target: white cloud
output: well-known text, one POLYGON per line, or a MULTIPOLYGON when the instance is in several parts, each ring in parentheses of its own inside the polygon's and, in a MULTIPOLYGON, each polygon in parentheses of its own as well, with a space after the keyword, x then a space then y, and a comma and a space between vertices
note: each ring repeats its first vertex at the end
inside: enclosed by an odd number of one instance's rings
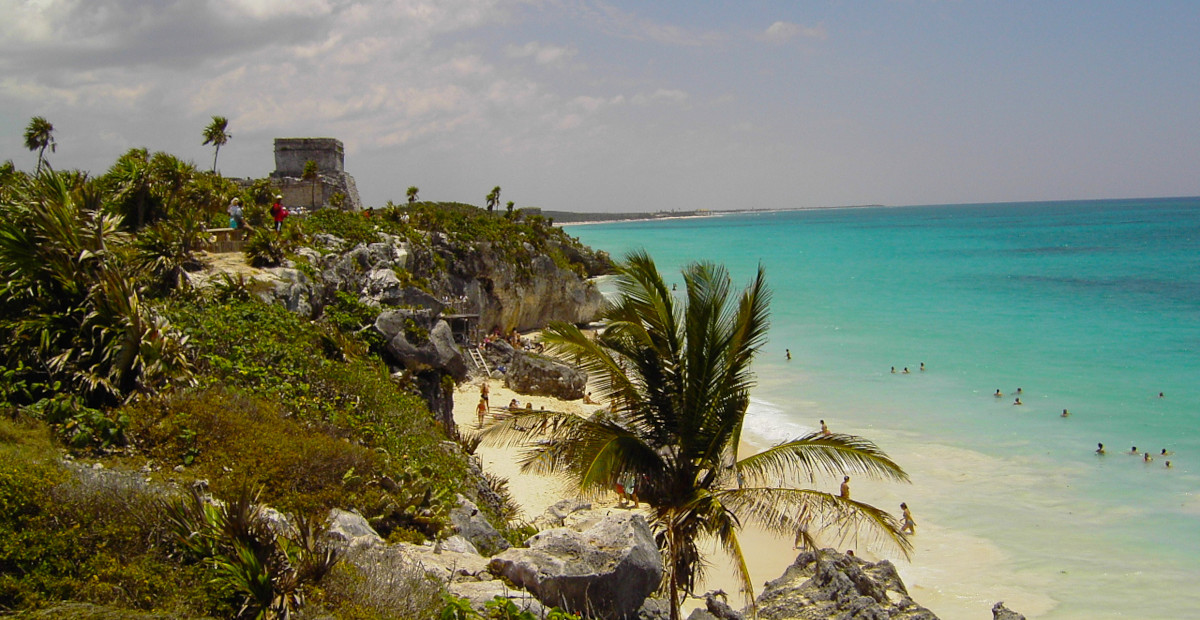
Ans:
POLYGON ((823 25, 808 27, 793 23, 781 21, 775 21, 765 31, 758 36, 759 39, 770 43, 780 44, 797 37, 810 38, 823 40, 828 36, 823 25))
POLYGON ((540 65, 563 65, 578 53, 573 48, 535 42, 529 42, 521 46, 510 45, 505 48, 506 55, 511 58, 531 58, 540 65))
POLYGON ((652 41, 666 45, 690 47, 709 45, 723 41, 727 37, 719 32, 694 30, 672 24, 661 23, 601 2, 595 2, 595 7, 587 6, 581 8, 587 18, 609 35, 628 39, 652 41))
POLYGON ((649 94, 639 94, 632 97, 631 102, 636 105, 647 105, 655 103, 663 103, 680 104, 686 102, 689 98, 688 92, 676 89, 668 89, 660 88, 649 94))

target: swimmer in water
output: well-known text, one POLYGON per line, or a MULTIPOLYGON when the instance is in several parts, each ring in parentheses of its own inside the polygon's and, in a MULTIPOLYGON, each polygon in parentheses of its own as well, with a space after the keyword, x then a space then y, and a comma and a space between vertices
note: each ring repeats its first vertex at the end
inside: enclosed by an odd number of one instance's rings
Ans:
POLYGON ((1148 452, 1145 452, 1143 458, 1144 462, 1148 463, 1152 461, 1153 459, 1148 452))
POLYGON ((904 367, 902 373, 905 374, 910 374, 908 367, 904 367))
POLYGON ((1069 417, 1069 415, 1070 415, 1068 410, 1064 408, 1062 412, 1061 417, 1065 417, 1063 418, 1069 417))
POLYGON ((919 370, 923 372, 924 371, 926 370, 924 362, 921 362, 920 365, 919 370))
POLYGON ((1106 454, 1103 443, 1098 443, 1098 447, 1095 453, 1099 455, 1103 455, 1106 454))
POLYGON ((893 374, 896 374, 896 370, 894 366, 892 366, 890 371, 892 375, 893 374))
POLYGON ((997 398, 1002 398, 1004 395, 1001 391, 1000 389, 997 389, 993 395, 997 398))
POLYGON ((1014 402, 1013 405, 1018 406, 1023 405, 1019 397, 1016 397, 1014 402))
POLYGON ((1132 455, 1137 455, 1138 453, 1136 446, 1132 446, 1130 450, 1127 454, 1132 455))
POLYGON ((790 351, 790 349, 785 349, 786 359, 790 361, 792 358, 790 351))
POLYGON ((1016 394, 1019 395, 1023 393, 1022 388, 1018 387, 1017 389, 1016 387, 1016 394))
POLYGON ((1164 448, 1161 451, 1160 456, 1168 456, 1172 454, 1174 454, 1173 453, 1164 448))
POLYGON ((1172 467, 1171 462, 1169 460, 1165 462, 1165 468, 1170 468, 1172 467))

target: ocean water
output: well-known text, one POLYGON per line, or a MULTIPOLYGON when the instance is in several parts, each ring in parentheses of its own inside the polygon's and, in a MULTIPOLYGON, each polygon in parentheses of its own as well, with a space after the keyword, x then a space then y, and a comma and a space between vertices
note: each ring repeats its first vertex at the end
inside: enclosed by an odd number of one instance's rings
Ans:
POLYGON ((700 259, 725 264, 736 283, 746 284, 761 263, 773 293, 769 341, 755 365, 758 380, 747 421, 749 440, 763 446, 809 431, 823 418, 833 429, 871 437, 910 472, 912 485, 855 483, 855 497, 891 510, 906 500, 920 525, 911 562, 883 549, 878 554, 897 560, 914 597, 944 618, 986 618, 997 599, 1032 618, 1200 618, 1200 428, 1200 198, 808 210, 567 227, 569 233, 616 256, 637 247, 651 252, 667 280, 682 285, 679 267, 700 259), (1128 453, 1133 445, 1154 457, 1150 463, 1128 453), (1018 387, 1023 406, 1012 405, 1018 387), (1107 455, 1093 453, 1103 441, 1107 455))

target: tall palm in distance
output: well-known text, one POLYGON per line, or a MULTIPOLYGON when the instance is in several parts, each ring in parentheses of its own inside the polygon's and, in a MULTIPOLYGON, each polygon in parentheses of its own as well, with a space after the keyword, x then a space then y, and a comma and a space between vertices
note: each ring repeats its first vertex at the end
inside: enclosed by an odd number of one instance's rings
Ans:
POLYGON ((53 135, 54 127, 45 117, 35 116, 31 120, 24 133, 24 143, 26 148, 31 151, 37 151, 37 173, 40 173, 45 160, 44 152, 48 146, 52 152, 56 152, 56 143, 53 135))
POLYGON ((205 129, 203 135, 205 139, 202 145, 207 145, 211 144, 215 146, 212 172, 215 173, 217 168, 217 160, 220 148, 228 142, 232 135, 227 132, 228 122, 228 118, 221 116, 213 116, 211 122, 205 129))
POLYGON ((529 445, 528 427, 544 433, 523 456, 522 471, 562 475, 572 480, 583 497, 602 497, 624 475, 637 476, 639 497, 650 504, 648 516, 664 559, 666 576, 663 587, 670 602, 672 620, 678 620, 682 594, 694 592, 704 567, 700 544, 715 538, 734 561, 744 594, 753 601, 753 588, 738 537, 742 523, 753 522, 790 539, 797 531, 808 545, 815 547, 815 533, 831 527, 841 536, 860 531, 894 544, 906 555, 910 547, 895 518, 871 505, 798 485, 819 475, 836 476, 851 473, 901 481, 908 480, 904 470, 871 442, 855 436, 810 434, 739 460, 737 452, 753 379, 749 366, 766 339, 769 297, 763 269, 735 301, 726 269, 709 263, 696 263, 683 270, 687 290, 682 304, 673 296, 647 253, 632 253, 618 269, 619 298, 601 313, 607 329, 593 339, 571 324, 554 323, 542 334, 551 351, 580 365, 594 379, 603 402, 611 402, 610 411, 588 418, 553 412, 527 412, 496 423, 483 432, 487 440, 510 445, 529 445))
POLYGON ((414 204, 418 199, 419 188, 416 186, 409 186, 406 193, 407 201, 410 206, 414 204))
POLYGON ((500 186, 496 186, 489 192, 485 198, 486 202, 487 211, 491 213, 499 203, 501 190, 500 186))
POLYGON ((302 179, 311 182, 310 203, 310 211, 315 211, 316 206, 315 199, 315 194, 317 183, 320 177, 317 162, 314 160, 307 160, 302 171, 302 179))

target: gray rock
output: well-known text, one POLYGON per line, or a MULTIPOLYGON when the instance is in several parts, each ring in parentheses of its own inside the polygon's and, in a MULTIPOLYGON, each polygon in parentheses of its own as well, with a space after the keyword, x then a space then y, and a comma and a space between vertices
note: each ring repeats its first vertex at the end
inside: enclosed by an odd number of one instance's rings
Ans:
POLYGON ((382 544, 383 540, 362 515, 335 508, 330 511, 328 528, 324 534, 325 539, 341 549, 353 549, 365 547, 371 547, 382 544))
POLYGON ((453 535, 440 543, 441 552, 449 552, 471 554, 476 555, 480 555, 478 549, 468 540, 460 535, 453 535))
POLYGON ((912 620, 937 620, 933 613, 912 601, 892 564, 885 560, 874 564, 828 549, 819 552, 803 551, 780 578, 769 582, 757 600, 759 617, 768 620, 799 619, 810 620, 834 618, 873 620, 895 619, 912 620))
POLYGON ((486 605, 494 600, 497 595, 509 599, 519 610, 527 610, 537 618, 544 618, 549 610, 539 601, 528 593, 520 590, 515 590, 498 580, 490 581, 463 581, 453 582, 447 585, 447 589, 455 596, 467 599, 475 610, 482 614, 486 614, 486 605))
POLYGON ((572 514, 583 511, 591 511, 593 504, 581 500, 571 499, 563 499, 547 508, 539 517, 535 518, 532 524, 540 531, 547 529, 565 526, 565 520, 572 514))
POLYGON ((521 394, 545 395, 567 400, 583 398, 587 380, 587 374, 578 369, 541 355, 518 352, 513 357, 505 375, 505 386, 521 394))
POLYGON ((453 340, 453 334, 448 324, 440 320, 433 324, 426 341, 417 343, 411 342, 404 327, 410 321, 420 324, 429 320, 427 313, 409 310, 394 310, 381 313, 376 319, 375 329, 387 339, 386 349, 395 361, 411 371, 440 370, 444 371, 460 381, 466 378, 468 370, 467 361, 462 351, 453 340))
POLYGON ((585 613, 589 617, 608 619, 634 618, 646 599, 660 584, 663 573, 661 558, 649 526, 640 514, 620 512, 605 516, 589 529, 582 531, 560 528, 543 531, 531 538, 527 549, 510 549, 492 558, 489 567, 491 571, 528 590, 547 606, 560 606, 573 613, 585 613))
POLYGON ((1003 602, 996 602, 992 609, 993 620, 1025 620, 1025 616, 1009 609, 1005 606, 1003 602))
POLYGON ((276 268, 271 271, 277 279, 273 287, 265 296, 266 301, 274 301, 282 305, 293 313, 306 318, 314 318, 314 289, 313 282, 303 272, 296 269, 284 268, 276 268))
POLYGON ((450 511, 450 519, 459 535, 472 543, 479 551, 483 555, 489 556, 512 547, 485 518, 476 505, 459 494, 458 499, 458 505, 450 511))

